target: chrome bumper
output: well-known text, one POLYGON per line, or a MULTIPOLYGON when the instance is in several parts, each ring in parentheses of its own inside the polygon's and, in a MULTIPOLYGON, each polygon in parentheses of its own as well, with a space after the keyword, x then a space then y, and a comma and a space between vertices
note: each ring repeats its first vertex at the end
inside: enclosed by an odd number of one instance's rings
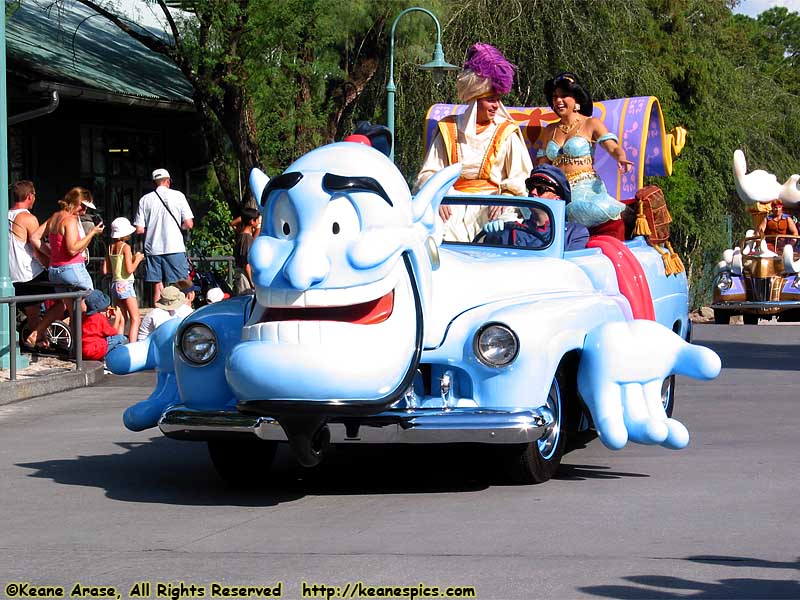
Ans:
MULTIPOLYGON (((349 419, 346 423, 334 421, 328 423, 332 443, 393 444, 407 443, 422 444, 472 443, 511 444, 534 442, 539 439, 552 418, 547 410, 532 409, 513 412, 475 409, 389 411, 358 420, 349 419)), ((158 426, 164 435, 175 439, 200 440, 250 436, 269 441, 287 441, 283 428, 276 420, 268 417, 250 416, 228 411, 197 411, 178 405, 166 410, 160 419, 158 426)))
POLYGON ((790 301, 744 301, 716 302, 711 304, 711 309, 726 310, 733 310, 757 313, 766 313, 775 314, 786 310, 800 308, 800 301, 790 301))

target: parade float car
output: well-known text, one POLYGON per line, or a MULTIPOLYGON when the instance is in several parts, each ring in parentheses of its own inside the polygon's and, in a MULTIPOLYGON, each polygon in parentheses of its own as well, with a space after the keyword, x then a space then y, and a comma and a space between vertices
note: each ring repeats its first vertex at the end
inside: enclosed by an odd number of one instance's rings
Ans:
POLYGON ((714 282, 714 300, 712 306, 716 324, 729 324, 731 316, 742 315, 744 324, 757 325, 760 317, 769 319, 776 316, 779 321, 800 321, 800 277, 796 276, 800 264, 800 237, 791 235, 765 236, 765 238, 750 236, 742 240, 740 246, 725 252, 715 271, 714 282))
MULTIPOLYGON (((714 270, 712 310, 716 324, 728 324, 732 316, 742 315, 744 324, 758 325, 759 318, 771 318, 775 315, 779 321, 800 321, 800 278, 796 275, 800 269, 800 237, 792 235, 780 235, 758 236, 752 228, 735 248, 724 250, 722 259, 714 270)), ((800 205, 800 191, 797 186, 800 176, 792 175, 781 185, 775 175, 763 170, 748 171, 744 152, 736 149, 733 160, 733 173, 737 194, 753 217, 754 229, 766 216, 773 200, 780 200, 785 207, 795 209, 800 205)))
POLYGON ((241 484, 263 482, 278 442, 288 442, 302 466, 314 466, 323 459, 329 444, 479 444, 495 457, 514 482, 544 482, 557 471, 569 434, 590 423, 606 446, 619 450, 629 441, 680 449, 689 443, 688 430, 672 417, 676 373, 709 380, 718 374, 721 361, 711 350, 690 344, 685 274, 666 276, 661 256, 640 238, 625 243, 598 237, 586 249, 564 252, 564 203, 559 200, 447 195, 462 168, 458 163, 437 173, 413 197, 404 176, 386 156, 363 144, 339 142, 313 150, 272 179, 255 169, 249 178, 253 194, 260 202, 264 225, 249 254, 256 295, 235 297, 162 324, 148 339, 113 350, 106 361, 115 374, 156 368, 158 385, 149 398, 126 409, 123 420, 135 432, 156 426, 169 438, 206 441, 213 464, 224 479, 241 484), (533 248, 439 241, 436 215, 440 204, 514 205, 519 211, 544 210, 554 226, 533 248))

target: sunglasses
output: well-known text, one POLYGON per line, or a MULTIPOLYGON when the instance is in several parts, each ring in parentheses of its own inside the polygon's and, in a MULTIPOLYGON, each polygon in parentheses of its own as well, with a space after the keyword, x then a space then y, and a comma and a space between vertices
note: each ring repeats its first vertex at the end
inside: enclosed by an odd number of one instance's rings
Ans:
POLYGON ((552 185, 546 184, 537 184, 532 186, 529 192, 529 195, 536 195, 540 196, 546 192, 550 192, 558 195, 557 191, 552 185))

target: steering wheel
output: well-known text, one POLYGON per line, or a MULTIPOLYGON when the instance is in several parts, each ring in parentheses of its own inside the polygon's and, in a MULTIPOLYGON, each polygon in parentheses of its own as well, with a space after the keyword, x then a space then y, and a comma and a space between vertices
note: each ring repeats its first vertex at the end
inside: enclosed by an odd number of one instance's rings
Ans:
MULTIPOLYGON (((531 235, 538 239, 543 245, 548 245, 549 237, 522 224, 511 221, 506 221, 504 225, 504 230, 517 230, 522 231, 531 235)), ((481 229, 472 241, 472 243, 479 243, 486 235, 485 231, 481 229)))

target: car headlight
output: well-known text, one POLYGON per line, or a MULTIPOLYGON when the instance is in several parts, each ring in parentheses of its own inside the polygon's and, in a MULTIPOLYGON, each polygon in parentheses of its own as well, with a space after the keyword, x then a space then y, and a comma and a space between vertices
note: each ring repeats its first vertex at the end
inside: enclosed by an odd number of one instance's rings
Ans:
POLYGON ((726 272, 721 272, 718 277, 717 286, 720 291, 725 291, 729 290, 732 286, 732 279, 730 273, 726 272))
POLYGON ((474 353, 483 364, 493 367, 502 367, 511 363, 517 356, 519 349, 519 341, 515 333, 509 328, 504 325, 494 323, 483 326, 477 333, 474 340, 474 353))
POLYGON ((200 365, 206 364, 210 362, 215 358, 218 348, 218 342, 215 334, 208 326, 201 323, 192 323, 181 332, 179 343, 179 347, 182 354, 189 362, 200 365))

